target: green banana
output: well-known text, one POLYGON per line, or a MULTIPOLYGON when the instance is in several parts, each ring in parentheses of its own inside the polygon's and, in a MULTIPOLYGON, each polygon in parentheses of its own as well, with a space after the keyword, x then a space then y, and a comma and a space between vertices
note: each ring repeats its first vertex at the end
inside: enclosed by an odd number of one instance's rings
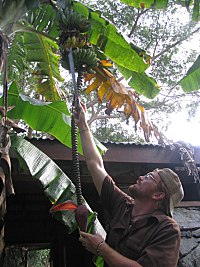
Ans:
POLYGON ((74 49, 73 51, 73 55, 74 65, 76 65, 78 61, 77 56, 77 49, 74 49))
POLYGON ((72 17, 70 22, 72 27, 74 24, 75 26, 75 21, 77 17, 77 12, 75 12, 77 11, 73 12, 72 17))
POLYGON ((72 48, 73 49, 77 47, 77 41, 75 36, 74 36, 71 38, 72 40, 71 44, 72 48))
POLYGON ((87 62, 89 57, 91 56, 92 52, 90 49, 85 50, 87 51, 86 54, 86 55, 84 59, 85 62, 87 62))
POLYGON ((91 74, 95 74, 97 72, 93 71, 95 70, 89 69, 85 72, 91 74))
POLYGON ((96 61, 95 63, 88 66, 87 65, 88 70, 89 68, 92 69, 97 67, 98 65, 98 63, 96 61))
POLYGON ((73 10, 71 10, 69 14, 68 20, 70 25, 71 26, 72 26, 71 21, 72 21, 73 13, 74 15, 73 10))
POLYGON ((63 12, 62 14, 62 21, 64 24, 65 25, 68 27, 68 21, 63 12))
POLYGON ((64 15, 65 15, 67 19, 69 14, 69 9, 66 7, 64 11, 64 15))
POLYGON ((83 49, 79 49, 78 53, 78 57, 80 63, 82 60, 83 49))
POLYGON ((69 51, 71 44, 71 39, 69 36, 68 38, 65 42, 65 47, 66 51, 69 51))
POLYGON ((85 27, 80 27, 82 33, 89 31, 91 27, 90 23, 89 25, 83 26, 85 27))
MULTIPOLYGON (((89 62, 89 66, 91 66, 98 64, 97 61, 98 63, 98 59, 96 57, 95 59, 89 62)), ((96 67, 97 66, 95 66, 95 67, 96 67)))
POLYGON ((82 39, 79 43, 79 48, 82 48, 86 43, 86 41, 82 39))
POLYGON ((55 18, 58 22, 62 22, 62 10, 61 12, 60 8, 56 14, 55 18))
POLYGON ((82 19, 80 21, 80 25, 83 24, 88 23, 88 19, 86 17, 82 17, 82 19))
POLYGON ((90 61, 91 63, 96 56, 96 55, 93 51, 89 50, 91 51, 89 52, 87 57, 85 58, 85 62, 89 64, 90 64, 90 61))
POLYGON ((83 62, 87 54, 87 49, 81 49, 83 50, 82 56, 82 60, 83 62))
POLYGON ((78 13, 74 22, 75 25, 79 26, 81 23, 80 23, 82 18, 82 14, 80 13, 78 13))

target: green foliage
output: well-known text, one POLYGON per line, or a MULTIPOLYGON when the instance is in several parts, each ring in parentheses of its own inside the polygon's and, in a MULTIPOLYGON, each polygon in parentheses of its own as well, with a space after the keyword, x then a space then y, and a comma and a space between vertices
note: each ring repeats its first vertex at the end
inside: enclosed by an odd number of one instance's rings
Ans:
MULTIPOLYGON (((29 248, 24 248, 17 246, 13 247, 7 247, 5 248, 5 252, 4 263, 2 267, 12 267, 10 266, 24 267, 26 263, 25 259, 26 257, 26 250, 29 248)), ((34 266, 41 267, 45 267, 49 266, 47 265, 49 261, 49 256, 50 250, 48 249, 42 249, 44 250, 40 250, 28 251, 28 266, 31 267, 36 267, 34 266)))
MULTIPOLYGON (((138 8, 145 8, 149 9, 152 8, 161 9, 165 9, 170 1, 166 0, 161 1, 159 0, 123 0, 119 0, 124 3, 132 6, 138 8)), ((187 9, 190 13, 190 6, 193 5, 192 17, 192 21, 197 22, 199 19, 199 14, 200 4, 198 0, 188 1, 183 1, 179 0, 176 2, 187 8, 187 9)))
MULTIPOLYGON (((92 9, 101 10, 103 15, 113 23, 118 28, 126 33, 130 37, 130 41, 151 55, 150 66, 145 72, 149 76, 155 79, 156 83, 160 85, 161 90, 157 89, 160 93, 156 96, 150 88, 151 87, 140 84, 140 92, 135 84, 136 80, 133 79, 133 83, 128 85, 137 90, 143 95, 138 95, 138 100, 140 105, 145 107, 149 113, 149 117, 155 123, 160 121, 159 126, 166 125, 167 121, 164 119, 174 112, 179 112, 183 108, 188 108, 189 114, 195 114, 195 105, 184 105, 192 100, 198 103, 199 99, 199 90, 195 92, 190 92, 190 86, 186 87, 189 93, 184 93, 178 83, 187 72, 189 64, 191 66, 196 59, 199 51, 195 51, 195 44, 199 43, 198 32, 199 24, 191 22, 191 19, 185 8, 183 8, 179 5, 175 5, 174 1, 168 1, 168 6, 166 10, 142 9, 138 10, 132 6, 126 5, 117 1, 109 1, 101 0, 93 2, 92 9), (142 96, 145 95, 142 91, 144 87, 146 92, 150 91, 148 97, 152 97, 152 100, 142 96), (184 16, 184 21, 180 19, 184 16), (185 45, 189 42, 188 46, 185 45)), ((127 79, 131 76, 132 72, 123 68, 123 76, 127 79)), ((198 87, 197 83, 198 77, 194 81, 198 87)))
MULTIPOLYGON (((128 83, 137 91, 147 97, 153 98, 157 101, 154 97, 159 93, 159 97, 166 107, 168 104, 168 110, 173 111, 178 108, 174 107, 179 104, 173 98, 181 99, 179 87, 174 85, 178 83, 177 77, 182 78, 186 71, 188 59, 193 60, 193 56, 187 50, 187 56, 182 56, 180 61, 174 56, 179 54, 179 46, 173 47, 166 52, 163 52, 179 40, 190 37, 188 36, 197 29, 198 25, 190 23, 186 23, 178 20, 176 15, 182 12, 181 5, 175 5, 174 1, 133 1, 127 1, 131 6, 118 1, 105 1, 99 0, 97 4, 93 1, 88 1, 72 2, 71 7, 89 18, 93 29, 90 33, 90 41, 100 49, 115 62, 121 65, 119 68, 123 73, 126 78, 133 77, 128 83), (143 72, 147 67, 143 60, 133 48, 129 45, 129 41, 152 56, 152 61, 150 67, 147 71, 143 72), (122 32, 130 38, 127 42, 119 32, 122 32), (162 89, 161 94, 158 85, 162 84, 162 89), (163 11, 162 9, 168 4, 167 10, 163 11), (141 75, 132 71, 142 71, 141 75), (93 9, 88 8, 89 4, 93 9), (140 5, 145 2, 145 6, 140 5), (154 59, 160 53, 158 58, 154 59), (135 61, 132 60, 133 55, 135 61)), ((36 82, 36 87, 50 99, 55 100, 62 96, 57 92, 56 81, 61 78, 58 69, 58 60, 57 56, 54 57, 52 53, 57 54, 56 39, 60 33, 58 30, 58 23, 55 19, 56 10, 46 1, 22 1, 6 0, 2 1, 2 7, 1 11, 3 20, 0 23, 0 27, 10 36, 15 32, 10 46, 9 57, 9 77, 13 79, 19 79, 19 87, 22 93, 25 83, 28 96, 34 84, 25 59, 28 59, 34 62, 34 57, 39 55, 39 64, 33 63, 33 73, 38 74, 36 82), (23 42, 31 38, 26 38, 29 34, 22 34, 23 31, 32 33, 34 44, 31 43, 27 44, 31 48, 26 56, 27 50, 23 42), (23 80, 24 77, 29 79, 31 86, 23 80), (43 53, 36 53, 41 50, 43 53), (5 14, 10 14, 10 16, 5 16, 5 14), (37 37, 33 33, 38 34, 37 37), (28 74, 24 73, 28 70, 28 74)), ((191 7, 187 6, 188 11, 198 14, 197 1, 195 1, 195 6, 191 7)), ((65 7, 65 1, 57 1, 57 6, 65 7)), ((148 104, 148 100, 140 95, 140 101, 148 104)), ((155 106, 151 100, 151 108, 155 106)), ((189 91, 188 87, 184 90, 189 91)), ((162 109, 157 109, 157 112, 162 109)))
MULTIPOLYGON (((62 203, 67 200, 71 200, 77 203, 76 190, 75 186, 64 172, 46 155, 36 147, 21 137, 15 135, 11 135, 11 146, 16 153, 17 157, 18 157, 20 162, 23 162, 23 167, 25 162, 30 172, 34 179, 38 179, 43 189, 45 194, 49 199, 52 204, 56 202, 56 205, 62 203)), ((69 233, 72 233, 77 228, 77 224, 75 218, 75 216, 70 209, 69 211, 62 211, 54 213, 54 217, 59 221, 64 224, 67 228, 69 233)), ((83 197, 83 203, 87 208, 90 214, 89 221, 89 232, 93 234, 98 233, 105 237, 105 231, 87 203, 83 197)))
MULTIPOLYGON (((56 101, 51 103, 47 102, 43 102, 29 97, 21 94, 19 94, 16 82, 13 82, 10 87, 8 94, 8 106, 13 105, 16 107, 7 113, 10 119, 22 119, 33 129, 47 133, 49 133, 56 137, 61 142, 71 148, 71 121, 70 114, 68 110, 65 102, 61 101, 56 101)), ((101 153, 106 151, 106 148, 100 144, 96 139, 95 141, 101 153)), ((82 150, 80 136, 78 136, 79 153, 82 154, 82 150)), ((3 101, 2 96, 0 100, 0 104, 1 106, 3 101)))
POLYGON ((188 92, 195 91, 199 90, 200 86, 200 54, 197 59, 190 69, 188 71, 186 75, 180 82, 181 86, 185 92, 188 92))
MULTIPOLYGON (((39 94, 44 95, 47 100, 51 100, 53 101, 60 100, 56 87, 55 78, 58 82, 64 80, 61 78, 58 66, 58 62, 59 56, 56 56, 52 51, 52 41, 46 39, 41 36, 31 33, 24 33, 24 44, 26 48, 26 58, 27 62, 38 62, 37 69, 34 74, 36 82, 36 88, 39 94)), ((54 43, 54 48, 58 50, 58 48, 54 43)))

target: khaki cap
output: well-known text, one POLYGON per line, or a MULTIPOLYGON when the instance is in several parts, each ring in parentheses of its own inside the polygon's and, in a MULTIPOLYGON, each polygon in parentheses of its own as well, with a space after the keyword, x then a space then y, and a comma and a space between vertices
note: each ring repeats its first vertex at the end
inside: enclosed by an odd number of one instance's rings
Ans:
POLYGON ((157 169, 155 170, 159 175, 161 179, 165 185, 170 195, 170 198, 169 215, 172 217, 174 206, 178 204, 183 198, 184 197, 184 193, 182 185, 180 180, 177 174, 170 169, 169 168, 166 168, 162 169, 157 169))

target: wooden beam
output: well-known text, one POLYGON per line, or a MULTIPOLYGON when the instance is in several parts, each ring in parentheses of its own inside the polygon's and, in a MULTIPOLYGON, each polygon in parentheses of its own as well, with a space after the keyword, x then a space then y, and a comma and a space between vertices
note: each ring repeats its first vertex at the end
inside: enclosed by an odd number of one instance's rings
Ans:
POLYGON ((175 208, 184 207, 182 208, 187 207, 200 207, 200 201, 181 201, 180 203, 175 206, 175 208))
MULTIPOLYGON (((145 145, 127 144, 105 143, 104 145, 109 149, 104 156, 103 154, 103 160, 106 162, 122 162, 139 163, 174 164, 182 164, 180 157, 180 155, 177 150, 171 150, 169 146, 166 146, 164 149, 162 146, 154 145, 145 145)), ((71 152, 71 148, 64 145, 57 140, 41 139, 37 140, 35 139, 31 139, 30 142, 37 147, 51 158, 54 160, 72 160, 71 152)), ((16 157, 15 152, 11 149, 10 153, 11 157, 16 157)), ((78 155, 80 160, 84 160, 84 157, 82 155, 78 155)), ((200 156, 198 162, 200 165, 200 156)))

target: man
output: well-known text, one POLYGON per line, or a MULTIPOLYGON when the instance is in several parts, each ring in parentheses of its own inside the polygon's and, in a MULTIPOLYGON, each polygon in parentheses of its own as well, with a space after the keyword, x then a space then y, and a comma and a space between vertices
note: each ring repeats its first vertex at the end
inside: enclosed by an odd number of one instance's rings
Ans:
POLYGON ((156 170, 144 176, 140 176, 136 184, 130 186, 129 190, 132 197, 130 197, 120 190, 115 184, 112 179, 107 173, 104 167, 103 161, 95 145, 86 120, 86 106, 82 103, 79 104, 80 110, 78 113, 74 110, 75 121, 79 128, 81 139, 84 157, 103 205, 111 215, 110 227, 105 242, 100 235, 92 235, 81 231, 79 240, 87 250, 102 257, 105 262, 104 266, 119 267, 117 266, 148 267, 176 267, 179 255, 180 241, 180 231, 176 222, 171 218, 174 206, 183 198, 183 189, 178 177, 172 170, 168 169, 156 170))

